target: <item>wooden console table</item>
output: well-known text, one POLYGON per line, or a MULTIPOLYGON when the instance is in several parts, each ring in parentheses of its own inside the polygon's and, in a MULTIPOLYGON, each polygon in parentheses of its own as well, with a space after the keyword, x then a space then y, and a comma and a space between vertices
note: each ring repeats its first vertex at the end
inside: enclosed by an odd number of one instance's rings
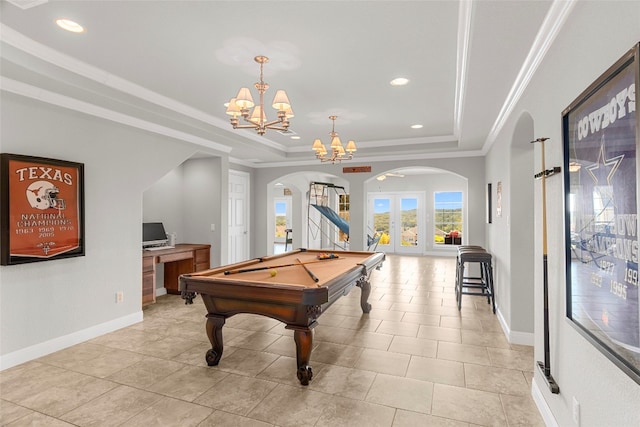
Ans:
POLYGON ((147 305, 156 301, 156 264, 164 264, 164 286, 168 293, 175 294, 179 294, 179 275, 210 269, 210 249, 211 245, 201 244, 177 244, 175 248, 171 248, 153 251, 142 251, 142 270, 143 274, 142 287, 142 305, 147 305))

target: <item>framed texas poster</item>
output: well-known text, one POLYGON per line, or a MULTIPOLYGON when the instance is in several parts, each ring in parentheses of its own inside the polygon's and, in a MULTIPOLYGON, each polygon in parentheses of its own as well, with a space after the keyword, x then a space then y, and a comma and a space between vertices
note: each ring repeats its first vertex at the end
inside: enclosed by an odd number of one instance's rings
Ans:
POLYGON ((638 101, 636 94, 639 83, 640 43, 630 50, 580 95, 562 114, 564 154, 567 303, 567 315, 573 326, 621 369, 640 384, 640 299, 638 289, 639 234, 638 223, 638 146, 639 142, 638 101))
POLYGON ((0 157, 0 191, 1 197, 0 220, 0 234, 2 242, 0 246, 0 265, 7 265, 27 263, 85 255, 84 223, 84 164, 38 157, 2 153, 0 157))

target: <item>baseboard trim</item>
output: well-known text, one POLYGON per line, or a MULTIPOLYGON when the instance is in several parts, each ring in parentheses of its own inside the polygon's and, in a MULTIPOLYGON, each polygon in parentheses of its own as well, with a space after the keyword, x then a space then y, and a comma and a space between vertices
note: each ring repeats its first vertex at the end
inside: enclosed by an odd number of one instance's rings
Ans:
POLYGON ((535 341, 535 337, 534 333, 530 333, 515 331, 511 331, 498 306, 496 313, 500 324, 509 342, 509 343, 523 345, 534 346, 535 341))
POLYGON ((167 293, 167 291, 165 287, 161 287, 163 288, 157 288, 156 291, 156 297, 166 295, 167 293))
POLYGON ((532 383, 531 394, 533 399, 544 422, 547 427, 558 427, 556 420, 551 410, 547 404, 541 391, 538 386, 534 376, 532 383))
POLYGON ((19 365, 46 355, 92 339, 110 332, 141 322, 143 319, 143 312, 141 311, 125 316, 82 330, 28 347, 0 356, 0 371, 19 365))

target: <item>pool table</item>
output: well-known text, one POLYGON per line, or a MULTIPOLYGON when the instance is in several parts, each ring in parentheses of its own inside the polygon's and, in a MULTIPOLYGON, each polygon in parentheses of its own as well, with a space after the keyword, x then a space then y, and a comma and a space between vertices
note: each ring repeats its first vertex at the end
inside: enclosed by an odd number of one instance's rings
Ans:
POLYGON ((361 308, 364 314, 370 312, 371 308, 368 299, 371 290, 369 278, 373 270, 380 268, 385 258, 384 253, 370 252, 299 249, 279 255, 269 256, 180 276, 180 290, 187 304, 191 303, 196 294, 200 294, 207 309, 206 331, 212 347, 204 356, 209 367, 218 365, 223 352, 222 329, 227 318, 239 313, 257 314, 276 319, 286 324, 286 328, 294 331, 294 340, 296 345, 297 377, 302 385, 308 385, 312 377, 310 362, 313 331, 322 312, 357 285, 361 290, 361 308))

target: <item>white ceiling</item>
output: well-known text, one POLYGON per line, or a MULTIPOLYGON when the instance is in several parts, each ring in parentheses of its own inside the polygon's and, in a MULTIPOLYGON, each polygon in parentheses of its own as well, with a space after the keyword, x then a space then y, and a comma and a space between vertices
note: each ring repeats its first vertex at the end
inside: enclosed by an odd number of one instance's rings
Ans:
POLYGON ((254 167, 317 163, 310 148, 314 138, 329 142, 330 115, 337 115, 336 130, 344 141, 354 139, 359 146, 355 157, 361 162, 377 160, 477 155, 485 153, 500 125, 535 64, 544 54, 547 42, 564 20, 562 1, 299 1, 16 1, 0 3, 1 89, 195 143, 205 152, 227 152, 232 159, 254 167), (272 118, 271 100, 277 89, 286 89, 295 113, 290 129, 302 138, 297 141, 271 130, 261 137, 251 130, 232 130, 223 105, 243 86, 251 87, 258 80, 259 66, 252 60, 257 54, 271 57, 264 70, 264 79, 270 86, 264 101, 272 118), (87 29, 83 34, 71 34, 58 28, 53 21, 62 17, 75 20, 87 29), (408 86, 392 87, 389 80, 400 76, 410 78, 408 86), (423 124, 422 129, 410 129, 412 124, 423 124))

